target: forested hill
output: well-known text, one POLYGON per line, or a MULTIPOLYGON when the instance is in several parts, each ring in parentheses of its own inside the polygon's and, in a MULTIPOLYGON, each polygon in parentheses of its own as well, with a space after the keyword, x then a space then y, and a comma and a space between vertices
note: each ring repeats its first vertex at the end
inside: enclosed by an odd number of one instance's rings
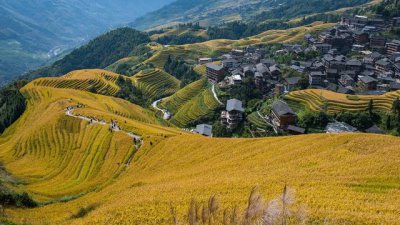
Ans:
POLYGON ((64 74, 74 70, 96 68, 103 68, 116 61, 129 55, 130 52, 137 46, 143 43, 150 42, 150 38, 144 33, 130 28, 120 28, 109 32, 94 39, 87 44, 73 51, 62 59, 54 63, 50 66, 44 67, 30 72, 23 76, 24 79, 31 80, 40 77, 56 76, 64 74))
POLYGON ((289 19, 305 15, 316 13, 321 13, 338 9, 357 6, 370 1, 368 0, 250 0, 252 1, 244 0, 233 1, 225 0, 207 0, 203 1, 185 0, 179 0, 153 12, 152 12, 135 20, 131 25, 139 29, 148 29, 157 28, 174 25, 178 23, 199 22, 201 26, 206 26, 235 21, 253 21, 260 22, 273 19, 289 19))

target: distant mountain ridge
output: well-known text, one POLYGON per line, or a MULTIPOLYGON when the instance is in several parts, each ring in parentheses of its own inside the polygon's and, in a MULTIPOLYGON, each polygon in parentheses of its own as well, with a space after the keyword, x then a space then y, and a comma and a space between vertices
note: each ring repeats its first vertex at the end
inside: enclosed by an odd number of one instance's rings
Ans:
POLYGON ((74 47, 112 28, 121 24, 125 24, 146 13, 155 10, 168 3, 172 2, 172 0, 152 0, 146 1, 114 0, 21 0, 17 1, 13 0, 0 0, 0 85, 3 80, 8 79, 12 76, 18 75, 30 68, 36 67, 52 57, 59 54, 64 50, 74 47))
POLYGON ((202 1, 188 0, 178 0, 174 2, 138 18, 133 22, 130 25, 138 29, 158 29, 164 27, 172 26, 181 23, 194 23, 198 22, 203 26, 215 25, 235 21, 241 21, 262 22, 277 19, 290 19, 298 16, 307 15, 314 13, 321 13, 342 8, 361 5, 371 0, 323 0, 319 1, 315 0, 238 0, 234 1, 230 0, 206 0, 202 1))
POLYGON ((246 17, 253 13, 260 12, 279 5, 280 0, 239 0, 235 1, 229 0, 206 0, 202 1, 190 0, 178 0, 156 11, 149 13, 144 16, 137 18, 131 25, 139 29, 143 29, 156 28, 162 25, 168 26, 169 25, 173 25, 177 23, 190 22, 199 22, 203 25, 211 25, 222 22, 227 21, 227 22, 242 19, 242 17, 246 17))

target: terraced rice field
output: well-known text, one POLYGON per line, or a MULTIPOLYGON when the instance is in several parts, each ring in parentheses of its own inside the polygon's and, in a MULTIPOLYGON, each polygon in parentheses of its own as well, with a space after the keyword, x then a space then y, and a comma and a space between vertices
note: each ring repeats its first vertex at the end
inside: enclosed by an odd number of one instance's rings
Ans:
POLYGON ((322 223, 326 220, 332 224, 398 224, 400 192, 399 166, 400 154, 397 147, 400 143, 399 138, 376 135, 344 134, 346 135, 317 135, 255 139, 213 139, 190 135, 171 137, 154 142, 152 148, 139 150, 135 156, 132 165, 113 183, 98 192, 93 192, 73 201, 55 204, 29 210, 13 209, 8 212, 9 218, 17 222, 24 221, 34 224, 171 224, 170 206, 176 206, 181 223, 185 224, 189 201, 193 198, 205 204, 210 196, 216 194, 219 201, 218 220, 222 221, 223 213, 222 208, 237 206, 241 210, 245 207, 249 192, 256 184, 264 198, 269 200, 278 196, 286 183, 296 191, 296 205, 303 204, 307 207, 309 223, 322 223), (87 207, 91 205, 97 206, 88 215, 80 219, 70 219, 82 207, 87 207))
MULTIPOLYGON (((399 151, 400 139, 388 136, 363 134, 315 135, 254 139, 229 139, 207 138, 159 125, 153 113, 120 99, 78 90, 38 86, 34 82, 21 89, 28 100, 28 107, 23 116, 0 136, 0 159, 10 173, 22 182, 16 189, 29 192, 37 201, 51 203, 34 209, 8 208, 4 219, 21 224, 171 224, 170 206, 176 206, 179 218, 186 218, 189 201, 194 198, 204 204, 211 195, 217 195, 221 208, 237 206, 241 211, 246 205, 248 195, 252 187, 258 185, 265 199, 274 199, 286 184, 296 190, 296 204, 306 204, 310 224, 326 222, 344 224, 399 224, 398 217, 400 213, 400 182, 399 151), (111 132, 105 127, 65 115, 64 108, 80 103, 86 107, 76 109, 74 113, 98 118, 106 121, 117 120, 124 130, 143 136, 144 142, 140 149, 135 149, 131 139, 123 133, 111 132), (73 218, 83 208, 93 208, 85 217, 73 218)), ((175 116, 185 123, 214 102, 212 94, 206 88, 201 94, 188 101, 175 116), (186 111, 191 113, 179 114, 186 111)), ((222 221, 223 213, 220 209, 216 217, 222 221)))
POLYGON ((168 36, 175 36, 190 35, 207 38, 208 37, 207 32, 208 31, 204 30, 193 31, 190 29, 168 28, 170 29, 166 29, 165 32, 164 32, 160 34, 155 34, 150 37, 152 40, 157 41, 158 38, 160 38, 168 36))
POLYGON ((207 55, 202 52, 198 50, 186 49, 186 47, 184 46, 171 46, 167 47, 163 47, 156 52, 153 56, 144 62, 145 63, 150 63, 161 69, 165 67, 164 66, 167 60, 169 55, 182 58, 186 61, 193 64, 197 62, 198 58, 202 56, 207 55))
POLYGON ((188 101, 179 108, 176 114, 174 114, 171 120, 172 123, 180 127, 185 127, 189 124, 193 124, 199 119, 203 117, 211 115, 220 105, 216 100, 213 95, 210 89, 204 89, 201 93, 197 95, 189 101, 188 101))
POLYGON ((265 121, 259 116, 257 112, 255 112, 251 113, 249 116, 248 115, 246 119, 252 124, 258 128, 265 129, 265 128, 267 125, 265 121))
POLYGON ((113 96, 119 91, 119 87, 115 83, 119 75, 105 70, 94 69, 92 70, 80 70, 71 72, 65 75, 60 78, 44 78, 38 79, 33 82, 34 85, 39 86, 59 88, 65 88, 81 90, 85 91, 96 90, 96 93, 106 95, 113 96))
POLYGON ((164 100, 161 104, 161 106, 174 114, 178 111, 180 107, 198 95, 204 90, 206 89, 208 84, 206 79, 203 78, 188 85, 171 96, 164 100))
POLYGON ((348 111, 362 111, 368 109, 369 100, 373 100, 373 108, 380 110, 389 111, 392 109, 392 105, 395 100, 400 97, 400 91, 392 92, 385 93, 385 94, 376 96, 372 95, 358 95, 358 100, 350 100, 347 95, 324 90, 312 89, 305 90, 292 92, 285 96, 286 99, 298 102, 304 105, 310 109, 314 111, 319 111, 327 106, 327 111, 331 113, 339 112, 343 110, 348 111))
POLYGON ((133 79, 136 85, 144 94, 149 100, 153 100, 172 95, 179 90, 180 86, 180 81, 171 75, 159 69, 155 69, 155 70, 147 72, 143 71, 135 75, 133 79))
POLYGON ((177 92, 173 95, 166 99, 161 103, 161 107, 167 109, 172 115, 171 122, 176 125, 180 127, 184 127, 198 120, 202 117, 209 115, 215 111, 219 104, 215 99, 213 95, 209 86, 206 77, 199 80, 188 85, 182 89, 177 92))
MULTIPOLYGON (((21 90, 28 100, 28 108, 21 118, 0 137, 0 159, 7 165, 7 169, 24 183, 23 189, 32 194, 34 198, 40 201, 57 201, 61 199, 72 198, 104 187, 126 170, 128 160, 136 150, 132 143, 132 139, 122 133, 111 133, 107 127, 93 124, 66 116, 63 110, 68 106, 82 104, 87 107, 78 109, 74 113, 87 115, 107 121, 118 120, 121 126, 134 133, 145 135, 153 135, 157 133, 172 134, 168 128, 158 127, 157 119, 153 113, 123 100, 76 90, 60 88, 39 87, 33 82, 21 90)), ((66 78, 58 78, 62 80, 66 78)))

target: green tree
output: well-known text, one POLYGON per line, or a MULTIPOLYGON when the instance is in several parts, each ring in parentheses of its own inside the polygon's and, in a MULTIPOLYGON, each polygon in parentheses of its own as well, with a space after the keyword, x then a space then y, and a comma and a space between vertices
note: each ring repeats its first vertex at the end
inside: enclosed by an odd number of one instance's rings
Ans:
POLYGON ((368 111, 371 116, 372 116, 373 112, 374 103, 372 99, 370 99, 368 105, 368 111))

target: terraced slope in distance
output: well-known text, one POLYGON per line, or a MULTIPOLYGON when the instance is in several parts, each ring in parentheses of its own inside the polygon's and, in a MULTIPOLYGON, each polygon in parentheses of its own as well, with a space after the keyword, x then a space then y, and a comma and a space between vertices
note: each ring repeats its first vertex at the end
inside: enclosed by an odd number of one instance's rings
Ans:
POLYGON ((162 70, 158 69, 147 71, 142 71, 135 75, 133 78, 135 84, 149 100, 154 100, 171 95, 178 91, 180 86, 180 81, 171 75, 162 70))
POLYGON ((369 100, 373 100, 373 108, 386 111, 391 111, 393 103, 397 98, 400 98, 400 91, 393 92, 389 92, 382 95, 359 95, 350 97, 349 95, 337 93, 331 91, 315 89, 308 89, 304 90, 291 92, 285 96, 285 100, 286 99, 298 102, 304 105, 310 109, 314 111, 319 111, 327 106, 327 111, 332 113, 339 112, 343 110, 348 111, 362 111, 368 109, 369 100), (351 100, 352 97, 356 100, 351 100))
POLYGON ((208 84, 206 79, 204 78, 201 79, 190 84, 180 90, 174 94, 163 101, 162 101, 160 105, 164 108, 173 113, 176 113, 182 105, 189 101, 194 97, 201 93, 204 89, 206 89, 208 84))
POLYGON ((205 77, 188 85, 182 89, 177 92, 173 95, 162 101, 161 107, 167 109, 172 115, 171 122, 176 125, 180 127, 185 127, 190 124, 192 125, 201 118, 205 116, 211 115, 220 105, 211 92, 211 88, 206 78, 205 77))
POLYGON ((310 25, 284 30, 271 30, 252 37, 238 40, 234 40, 222 39, 212 40, 200 43, 190 44, 175 46, 176 45, 168 46, 159 46, 152 48, 157 52, 150 58, 142 63, 150 63, 161 69, 163 68, 166 61, 167 61, 168 55, 172 55, 176 57, 183 57, 187 62, 195 64, 199 58, 204 57, 221 55, 219 53, 231 51, 231 49, 243 47, 250 45, 280 43, 294 43, 302 40, 305 34, 324 30, 329 27, 331 27, 335 24, 329 23, 316 22, 310 25))
POLYGON ((94 91, 99 94, 113 96, 119 91, 119 87, 115 83, 119 75, 105 70, 97 69, 88 69, 86 70, 81 70, 73 71, 59 78, 42 78, 38 79, 33 82, 34 85, 39 86, 59 88, 66 88, 87 91, 94 91))
POLYGON ((264 198, 270 200, 276 198, 281 192, 285 183, 295 190, 297 204, 305 204, 310 222, 322 223, 326 221, 336 224, 398 224, 400 189, 399 168, 400 153, 398 149, 400 139, 388 136, 357 134, 347 134, 337 135, 319 134, 313 135, 255 139, 214 139, 191 135, 179 136, 163 139, 153 145, 152 149, 141 149, 135 156, 131 167, 114 183, 98 192, 90 193, 74 201, 52 205, 30 210, 10 210, 8 217, 16 221, 21 221, 25 218, 33 224, 171 224, 170 206, 177 206, 178 218, 185 218, 192 197, 205 204, 211 195, 217 195, 219 206, 218 216, 222 221, 223 207, 238 207, 242 211, 246 205, 248 195, 253 186, 258 186, 264 198), (70 219, 72 215, 82 207, 86 207, 94 204, 98 206, 82 219, 70 219))
POLYGON ((180 127, 185 127, 189 125, 193 126, 198 120, 206 116, 210 116, 220 105, 213 95, 213 94, 209 88, 204 90, 189 101, 184 104, 178 109, 177 113, 172 116, 171 123, 172 123, 180 127))

